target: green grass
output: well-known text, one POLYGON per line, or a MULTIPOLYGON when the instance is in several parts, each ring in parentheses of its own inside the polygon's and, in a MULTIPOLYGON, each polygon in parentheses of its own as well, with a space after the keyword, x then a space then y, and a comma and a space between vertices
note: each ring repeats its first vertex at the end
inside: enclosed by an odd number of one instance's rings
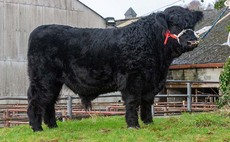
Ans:
POLYGON ((96 117, 87 119, 71 121, 63 122, 58 122, 59 127, 54 129, 50 129, 43 125, 44 131, 42 132, 33 133, 29 126, 25 125, 11 128, 4 128, 0 129, 0 141, 3 142, 70 142, 135 142, 170 142, 168 141, 177 142, 230 142, 230 117, 221 115, 216 113, 202 113, 200 114, 184 114, 180 117, 160 118, 154 118, 154 123, 149 125, 145 125, 141 122, 141 129, 127 129, 124 117, 120 116, 108 117, 96 117))

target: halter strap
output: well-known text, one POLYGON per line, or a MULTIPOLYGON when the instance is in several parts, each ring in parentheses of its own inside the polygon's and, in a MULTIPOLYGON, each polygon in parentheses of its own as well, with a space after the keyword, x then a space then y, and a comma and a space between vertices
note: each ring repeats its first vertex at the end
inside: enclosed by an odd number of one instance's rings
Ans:
POLYGON ((171 34, 169 30, 167 30, 165 34, 164 46, 165 45, 166 45, 169 37, 173 38, 174 39, 178 39, 178 38, 175 34, 171 34))
POLYGON ((169 37, 174 38, 172 39, 177 39, 177 40, 180 45, 180 38, 179 40, 180 36, 182 36, 185 32, 190 31, 192 31, 196 37, 196 38, 200 38, 199 37, 192 29, 185 29, 181 31, 178 35, 174 34, 172 34, 168 29, 165 33, 165 36, 164 45, 166 45, 169 37))

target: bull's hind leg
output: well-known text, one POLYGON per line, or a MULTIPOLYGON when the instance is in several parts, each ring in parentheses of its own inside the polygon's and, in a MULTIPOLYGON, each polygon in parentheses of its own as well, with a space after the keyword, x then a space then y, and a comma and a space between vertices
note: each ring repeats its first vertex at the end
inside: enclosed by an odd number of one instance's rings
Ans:
POLYGON ((55 104, 53 103, 49 103, 51 104, 47 104, 44 111, 44 117, 43 115, 44 121, 44 122, 49 128, 53 128, 57 127, 57 125, 55 115, 55 104))
POLYGON ((44 108, 44 112, 43 116, 44 122, 49 128, 53 128, 57 127, 55 111, 55 104, 58 98, 60 91, 62 87, 62 84, 60 83, 53 83, 55 84, 50 84, 48 90, 50 91, 47 94, 47 95, 49 98, 50 99, 46 100, 46 104, 44 108))
POLYGON ((34 131, 41 131, 43 130, 41 125, 42 123, 42 110, 43 108, 39 99, 38 98, 38 92, 34 87, 30 86, 27 93, 28 97, 28 109, 27 111, 29 119, 29 123, 33 130, 34 131))
POLYGON ((48 83, 44 83, 47 82, 47 81, 44 80, 40 82, 43 82, 42 85, 39 81, 39 83, 30 83, 34 85, 32 86, 30 86, 28 92, 28 99, 29 103, 28 108, 28 115, 30 123, 30 125, 34 131, 41 131, 43 130, 41 124, 42 126, 42 116, 44 120, 44 122, 49 128, 52 128, 57 127, 55 115, 55 111, 54 106, 57 99, 60 91, 62 87, 62 84, 58 83, 52 83, 52 81, 51 81, 48 83))

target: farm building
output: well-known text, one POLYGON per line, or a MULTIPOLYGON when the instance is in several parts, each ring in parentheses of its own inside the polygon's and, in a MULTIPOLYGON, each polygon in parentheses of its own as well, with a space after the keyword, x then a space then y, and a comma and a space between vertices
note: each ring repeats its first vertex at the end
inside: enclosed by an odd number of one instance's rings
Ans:
MULTIPOLYGON (((26 96, 27 86, 28 88, 27 67, 26 57, 27 51, 28 37, 33 29, 40 25, 47 24, 61 24, 68 25, 76 27, 87 27, 102 28, 106 28, 106 23, 104 18, 78 0, 31 0, 27 1, 23 0, 0 0, 0 96, 26 96)), ((2 100, 1 103, 5 103, 2 100)))

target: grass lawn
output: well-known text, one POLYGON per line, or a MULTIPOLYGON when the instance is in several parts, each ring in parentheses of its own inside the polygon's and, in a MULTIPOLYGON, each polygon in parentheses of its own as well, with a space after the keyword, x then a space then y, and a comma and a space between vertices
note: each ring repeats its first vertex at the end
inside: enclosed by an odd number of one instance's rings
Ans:
POLYGON ((50 129, 43 125, 44 131, 35 133, 27 125, 10 128, 0 128, 0 142, 170 142, 168 141, 177 142, 230 142, 230 117, 221 115, 217 113, 201 113, 199 114, 184 114, 178 117, 160 118, 154 118, 154 123, 149 125, 145 125, 141 122, 141 129, 127 129, 126 126, 125 120, 123 116, 104 117, 95 117, 87 119, 70 121, 64 122, 58 122, 59 127, 54 129, 50 129))

